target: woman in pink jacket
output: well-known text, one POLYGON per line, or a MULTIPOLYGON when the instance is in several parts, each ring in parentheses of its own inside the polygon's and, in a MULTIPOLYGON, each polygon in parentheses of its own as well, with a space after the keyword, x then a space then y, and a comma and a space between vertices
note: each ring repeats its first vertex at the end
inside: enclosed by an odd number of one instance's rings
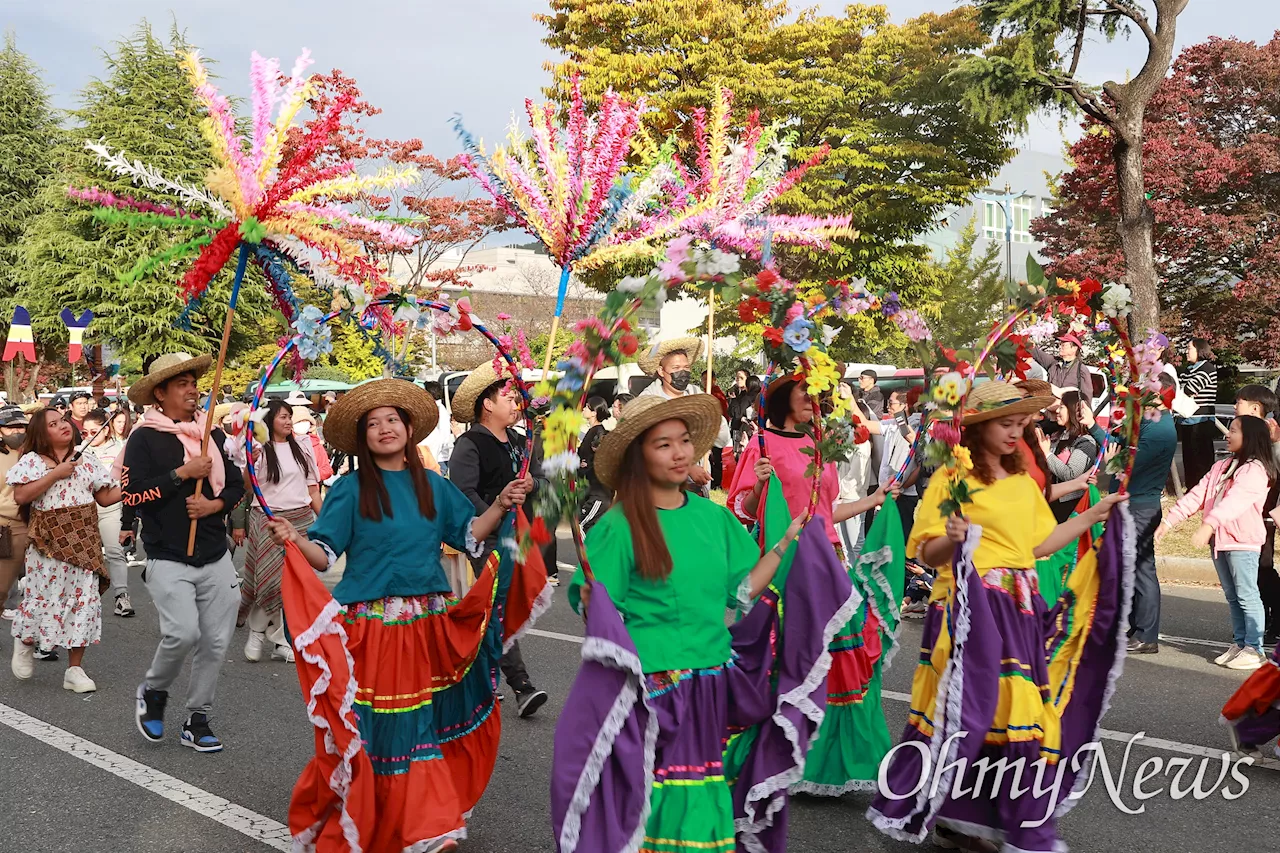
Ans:
POLYGON ((1271 484, 1277 479, 1278 471, 1272 453, 1269 429, 1261 418, 1241 415, 1233 421, 1227 437, 1227 446, 1232 456, 1216 463, 1205 477, 1175 505, 1156 531, 1155 539, 1158 543, 1170 529, 1199 511, 1203 513, 1203 522, 1191 541, 1200 547, 1212 544, 1214 562, 1231 613, 1234 644, 1214 662, 1235 670, 1256 670, 1266 661, 1262 648, 1264 613, 1258 586, 1259 557, 1266 538, 1263 508, 1271 484))

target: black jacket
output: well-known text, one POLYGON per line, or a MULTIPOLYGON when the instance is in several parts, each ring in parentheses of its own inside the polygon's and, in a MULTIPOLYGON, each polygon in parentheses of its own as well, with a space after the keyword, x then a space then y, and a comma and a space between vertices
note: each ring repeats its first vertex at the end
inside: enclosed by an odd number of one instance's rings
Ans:
POLYGON ((227 552, 225 516, 244 496, 243 478, 238 468, 231 464, 222 449, 224 438, 221 430, 214 429, 208 449, 222 455, 226 481, 221 494, 215 494, 207 479, 202 484, 202 494, 210 499, 219 498, 224 502, 224 511, 198 520, 194 555, 186 556, 190 525, 185 500, 196 492, 193 480, 175 480, 173 472, 184 464, 184 450, 178 436, 143 427, 134 429, 126 444, 121 478, 124 503, 143 521, 142 540, 148 558, 166 560, 199 566, 217 561, 227 552))

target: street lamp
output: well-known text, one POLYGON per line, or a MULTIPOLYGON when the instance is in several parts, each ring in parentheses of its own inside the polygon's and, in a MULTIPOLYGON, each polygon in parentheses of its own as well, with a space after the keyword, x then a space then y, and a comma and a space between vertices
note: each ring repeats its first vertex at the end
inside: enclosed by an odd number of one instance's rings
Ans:
POLYGON ((1029 194, 1024 191, 1013 193, 1006 182, 1005 193, 998 195, 980 194, 975 197, 980 201, 999 204, 1003 212, 1005 221, 1007 292, 1014 293, 1014 283, 1012 269, 1012 202, 1016 199, 1023 198, 1029 194))

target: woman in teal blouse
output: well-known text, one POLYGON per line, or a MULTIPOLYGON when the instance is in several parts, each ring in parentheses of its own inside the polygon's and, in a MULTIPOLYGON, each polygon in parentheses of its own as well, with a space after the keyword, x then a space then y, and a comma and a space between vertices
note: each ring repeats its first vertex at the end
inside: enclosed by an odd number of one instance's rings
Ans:
MULTIPOLYGON (((509 509, 522 503, 532 483, 528 478, 510 483, 487 512, 477 517, 470 501, 450 482, 423 468, 415 446, 434 429, 439 414, 433 397, 410 382, 388 379, 361 385, 331 407, 325 427, 327 441, 357 459, 357 470, 342 477, 329 493, 318 518, 304 537, 287 521, 270 522, 276 542, 294 542, 314 569, 326 571, 345 553, 347 566, 333 596, 346 607, 345 630, 358 686, 354 705, 361 737, 375 773, 374 815, 365 815, 373 835, 369 850, 451 851, 465 834, 465 817, 486 787, 496 759, 501 717, 493 713, 497 666, 503 641, 501 621, 491 618, 506 594, 521 595, 532 586, 501 577, 495 556, 463 600, 454 595, 440 562, 441 543, 479 556, 484 539, 500 527, 509 509)), ((295 791, 294 802, 307 801, 306 791, 295 791)), ((303 774, 299 788, 315 776, 303 774)))
MULTIPOLYGON (((641 397, 626 405, 615 429, 604 438, 594 460, 602 483, 617 490, 617 502, 592 529, 585 546, 595 577, 622 615, 646 677, 647 702, 659 723, 650 789, 650 809, 641 849, 666 850, 688 847, 711 853, 732 853, 735 846, 733 802, 723 773, 722 748, 730 723, 730 696, 735 668, 725 608, 746 607, 767 587, 805 519, 796 519, 776 548, 762 556, 751 536, 727 509, 683 490, 690 468, 709 451, 722 419, 719 403, 707 394, 679 398, 641 397)), ((580 568, 569 587, 569 600, 576 610, 589 606, 591 590, 580 568)))

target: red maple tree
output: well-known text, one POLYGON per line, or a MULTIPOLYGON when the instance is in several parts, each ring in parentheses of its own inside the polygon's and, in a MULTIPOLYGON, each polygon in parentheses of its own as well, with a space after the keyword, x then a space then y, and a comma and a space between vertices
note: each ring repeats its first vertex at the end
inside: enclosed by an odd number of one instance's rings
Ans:
MULTIPOLYGON (((1271 364, 1280 363, 1280 318, 1276 311, 1280 292, 1280 148, 1280 32, 1266 45, 1216 37, 1184 50, 1149 105, 1145 117, 1143 163, 1149 202, 1156 219, 1154 249, 1161 280, 1162 325, 1167 332, 1201 336, 1244 358, 1271 364)), ((1032 224, 1032 230, 1045 244, 1052 271, 1063 276, 1114 281, 1124 276, 1124 258, 1115 227, 1119 216, 1111 141, 1104 126, 1087 119, 1083 138, 1071 147, 1069 157, 1075 167, 1061 178, 1058 210, 1032 224)))
POLYGON ((462 257, 490 234, 512 225, 489 199, 469 196, 459 181, 469 181, 458 156, 444 160, 424 150, 421 139, 397 140, 372 136, 363 122, 383 112, 365 99, 355 81, 338 69, 312 77, 313 93, 308 105, 314 117, 301 128, 293 128, 284 154, 287 159, 294 142, 336 103, 346 102, 345 122, 338 127, 317 159, 321 165, 347 161, 355 162, 360 172, 372 172, 381 166, 416 167, 419 179, 388 196, 366 195, 349 200, 366 215, 385 215, 409 219, 401 224, 418 237, 410 248, 389 246, 372 233, 353 230, 346 235, 361 242, 369 254, 386 265, 396 280, 419 296, 432 296, 445 283, 465 285, 464 275, 482 268, 443 261, 453 249, 462 257))

